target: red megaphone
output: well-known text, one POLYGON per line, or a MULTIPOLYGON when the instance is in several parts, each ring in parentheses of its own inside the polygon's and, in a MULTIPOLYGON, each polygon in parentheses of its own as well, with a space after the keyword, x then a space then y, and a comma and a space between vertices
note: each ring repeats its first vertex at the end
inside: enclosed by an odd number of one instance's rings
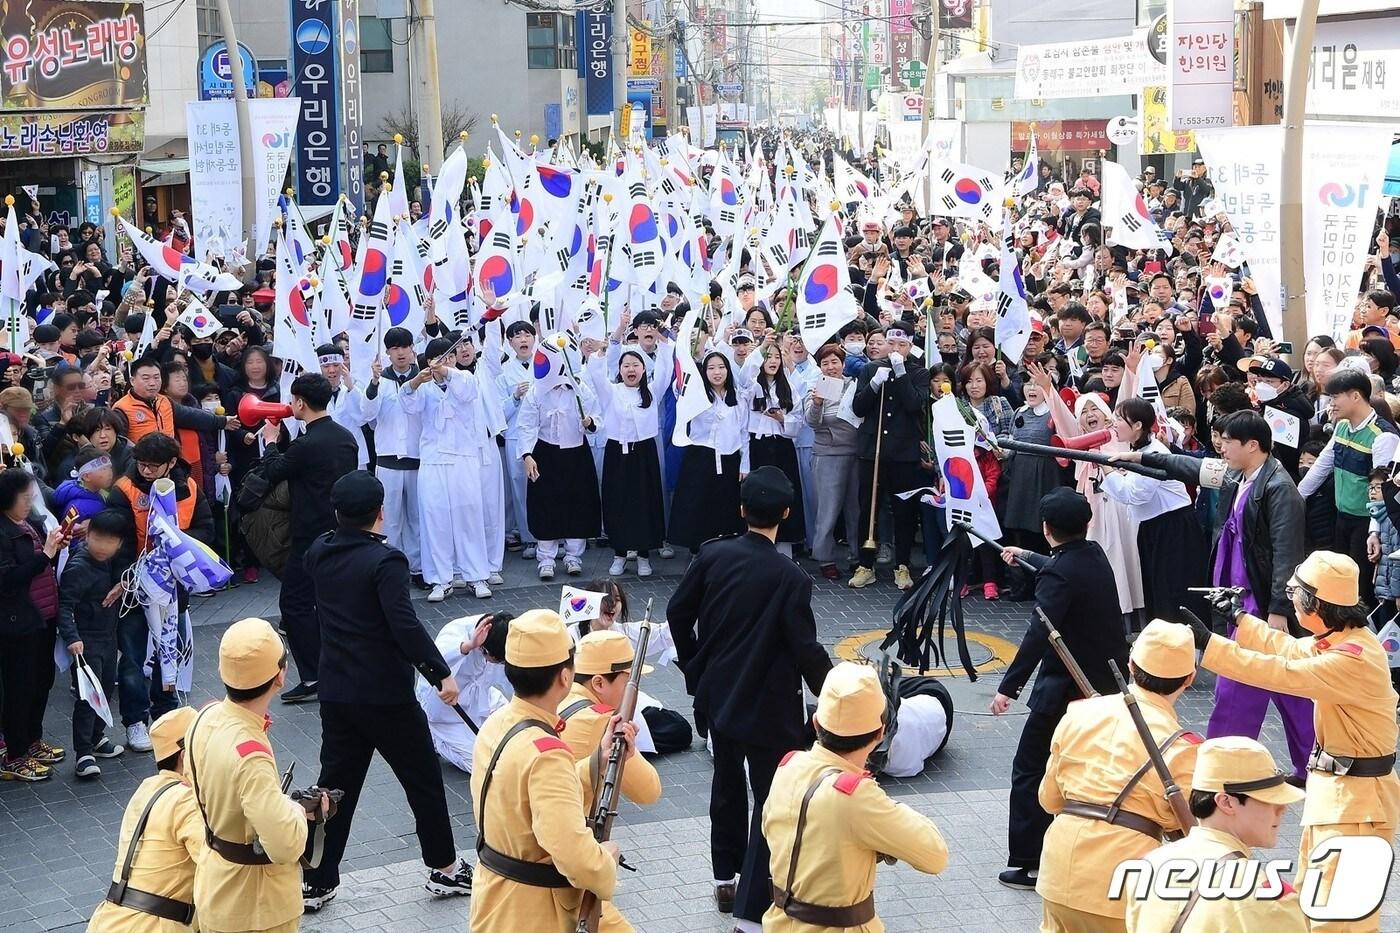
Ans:
MULTIPOLYGON (((1097 431, 1065 439, 1057 434, 1051 436, 1050 446, 1064 449, 1082 451, 1095 449, 1112 440, 1114 436, 1112 429, 1102 429, 1097 431)), ((1062 467, 1067 467, 1071 461, 1067 458, 1057 457, 1056 461, 1062 467)), ((242 413, 242 408, 240 404, 240 417, 242 413)))
POLYGON ((275 424, 283 419, 292 417, 292 410, 289 405, 280 403, 264 401, 254 394, 248 393, 243 396, 238 405, 238 416, 241 423, 246 427, 251 428, 256 426, 264 420, 275 424))

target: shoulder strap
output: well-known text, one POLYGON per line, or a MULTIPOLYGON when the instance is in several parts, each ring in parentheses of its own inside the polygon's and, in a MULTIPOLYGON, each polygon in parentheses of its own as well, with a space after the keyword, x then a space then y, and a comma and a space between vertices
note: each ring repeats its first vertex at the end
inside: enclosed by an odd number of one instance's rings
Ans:
POLYGON ((843 772, 836 768, 827 768, 820 772, 807 789, 801 801, 784 892, 788 897, 792 896, 796 872, 809 804, 816 791, 829 777, 838 776, 843 772))
POLYGON ((558 736, 552 726, 540 720, 534 719, 526 719, 516 723, 506 732, 497 746, 487 766, 478 802, 477 815, 478 834, 477 839, 477 847, 478 853, 485 844, 486 798, 493 779, 495 768, 503 752, 512 738, 529 728, 538 728, 544 731, 550 736, 558 736))
MULTIPOLYGON (((1197 885, 1192 891, 1176 921, 1171 928, 1170 933, 1181 933, 1191 915, 1201 898, 1201 892, 1198 880, 1197 885)), ((1245 854, 1237 851, 1232 851, 1220 857, 1220 861, 1231 861, 1245 858, 1245 854)))
MULTIPOLYGON (((1131 792, 1152 768, 1152 761, 1150 757, 1140 766, 1114 800, 1109 809, 1109 823, 1113 820, 1131 792)), ((1166 738, 1158 747, 1163 756, 1167 750, 1188 731, 1184 729, 1179 729, 1166 738)))
POLYGON ((560 719, 567 722, 569 720, 580 711, 593 705, 593 701, 589 699, 579 699, 565 708, 560 713, 560 719))
POLYGON ((171 781, 158 788, 152 796, 145 807, 134 828, 132 838, 122 865, 120 876, 120 884, 124 888, 129 881, 136 855, 141 843, 151 813, 157 801, 169 790, 180 785, 180 781, 171 781))
POLYGON ((196 805, 206 829, 206 837, 212 837, 213 835, 201 797, 197 775, 197 770, 193 748, 193 740, 195 732, 204 715, 212 707, 212 703, 200 711, 190 729, 185 755, 189 768, 193 793, 196 805))

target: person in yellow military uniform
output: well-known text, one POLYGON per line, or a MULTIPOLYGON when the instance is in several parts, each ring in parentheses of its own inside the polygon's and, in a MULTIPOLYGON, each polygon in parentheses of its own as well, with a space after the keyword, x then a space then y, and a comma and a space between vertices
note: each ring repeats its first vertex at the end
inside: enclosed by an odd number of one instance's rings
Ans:
POLYGON ((149 732, 158 773, 142 781, 128 803, 122 821, 112 885, 90 921, 88 933, 176 933, 193 929, 194 907, 193 889, 196 865, 205 853, 204 827, 184 772, 184 736, 196 713, 191 707, 182 707, 158 717, 149 732))
POLYGON ((764 913, 762 930, 772 933, 814 933, 854 929, 868 933, 878 933, 884 929, 874 907, 875 866, 882 857, 902 861, 923 872, 936 875, 947 866, 948 848, 933 821, 890 798, 865 769, 867 758, 884 736, 886 701, 874 668, 843 661, 826 674, 814 719, 818 742, 808 751, 790 752, 777 768, 762 815, 762 828, 769 845, 774 904, 764 913))
MULTIPOLYGON (((1201 865, 1202 876, 1172 884, 1172 874, 1160 882, 1180 892, 1176 899, 1162 898, 1155 883, 1143 898, 1129 898, 1126 919, 1128 933, 1308 933, 1296 892, 1286 886, 1283 896, 1201 897, 1199 883, 1227 883, 1241 867, 1236 860, 1250 860, 1253 848, 1271 848, 1276 846, 1279 826, 1288 805, 1304 799, 1304 791, 1288 783, 1266 747, 1249 737, 1228 736, 1207 740, 1199 747, 1190 800, 1191 814, 1199 821, 1184 838, 1161 847, 1145 857, 1158 874, 1166 863, 1188 861, 1201 865)), ((1256 891, 1267 880, 1261 868, 1255 878, 1256 891)))
POLYGON ((478 831, 476 867, 469 924, 472 933, 516 933, 523 930, 570 931, 576 924, 583 890, 593 891, 602 901, 610 899, 615 889, 619 849, 615 842, 598 843, 587 829, 580 775, 568 743, 558 736, 563 724, 556 711, 574 685, 574 649, 561 617, 549 610, 530 610, 512 621, 505 647, 505 673, 516 694, 508 704, 494 712, 481 727, 474 747, 471 798, 478 831))
MULTIPOLYGON (((1141 858, 1158 847, 1164 833, 1183 830, 1165 798, 1164 783, 1155 772, 1122 694, 1113 694, 1073 702, 1053 735, 1049 762, 1039 790, 1040 804, 1055 817, 1046 835, 1036 889, 1043 901, 1041 933, 1120 933, 1125 930, 1126 903, 1108 898, 1114 868, 1124 859, 1141 858)), ((1200 737, 1181 729, 1174 705, 1195 678, 1195 650, 1185 627, 1158 619, 1149 623, 1139 635, 1130 653, 1131 691, 1177 785, 1188 795, 1200 737)))
POLYGON ((267 712, 272 699, 285 684, 287 649, 269 622, 250 617, 234 623, 224 633, 219 648, 219 670, 227 698, 201 709, 185 737, 186 761, 194 797, 202 815, 209 850, 195 874, 194 899, 202 933, 282 933, 299 929, 302 910, 300 861, 307 843, 309 811, 283 794, 273 752, 265 734, 271 722, 267 712))
MULTIPOLYGON (((1400 819, 1400 778, 1395 773, 1397 726, 1395 716, 1397 696, 1390 679, 1387 654, 1368 626, 1365 606, 1360 602, 1358 566, 1350 557, 1330 551, 1316 551, 1296 568, 1288 588, 1299 623, 1311 634, 1301 639, 1271 628, 1265 621, 1223 605, 1216 606, 1235 618, 1237 628, 1234 642, 1213 634, 1199 619, 1192 622, 1197 646, 1203 649, 1202 667, 1249 685, 1313 699, 1316 744, 1308 762, 1307 798, 1303 808, 1299 867, 1308 865, 1313 848, 1333 836, 1375 836, 1392 842, 1400 819)), ((1377 931, 1381 919, 1378 911, 1356 922, 1312 922, 1312 930, 1377 931)), ((1326 862, 1320 901, 1325 902, 1338 861, 1335 855, 1326 862)))
MULTIPOLYGON (((593 811, 606 769, 610 748, 604 746, 604 740, 611 730, 612 716, 621 705, 635 657, 635 650, 629 638, 620 631, 591 632, 575 644, 574 684, 559 708, 559 717, 566 724, 560 735, 569 746, 576 761, 582 764, 580 772, 586 813, 593 811)), ((660 799, 662 792, 660 779, 653 765, 640 754, 628 760, 622 772, 620 789, 623 796, 638 805, 649 805, 660 799)), ((619 933, 634 930, 609 900, 602 904, 600 931, 619 933)))

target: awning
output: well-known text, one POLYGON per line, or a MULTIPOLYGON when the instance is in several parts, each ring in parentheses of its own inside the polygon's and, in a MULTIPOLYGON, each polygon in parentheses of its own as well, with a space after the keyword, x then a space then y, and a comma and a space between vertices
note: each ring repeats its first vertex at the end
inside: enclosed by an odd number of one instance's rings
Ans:
POLYGON ((187 173, 189 169, 189 158, 168 158, 166 159, 144 159, 138 162, 138 167, 141 171, 158 175, 163 174, 187 173))

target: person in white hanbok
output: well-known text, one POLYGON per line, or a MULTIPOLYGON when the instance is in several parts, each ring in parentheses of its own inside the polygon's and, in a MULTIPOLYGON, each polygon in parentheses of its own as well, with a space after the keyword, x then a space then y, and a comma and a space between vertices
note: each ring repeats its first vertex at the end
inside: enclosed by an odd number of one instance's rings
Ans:
POLYGON ((364 391, 355 385, 343 350, 335 344, 329 343, 318 347, 317 354, 321 372, 331 384, 332 394, 327 410, 334 421, 347 429, 355 439, 358 447, 358 469, 365 469, 368 464, 368 447, 363 427, 370 421, 364 391))
POLYGON ((383 532, 389 544, 402 550, 408 558, 411 574, 421 582, 422 576, 418 481, 420 457, 421 418, 405 411, 402 403, 405 387, 419 372, 411 334, 406 328, 394 327, 385 332, 383 340, 389 360, 387 369, 378 358, 372 365, 370 382, 365 391, 365 415, 373 427, 376 451, 375 475, 385 487, 383 532))
MULTIPOLYGON (((525 548, 524 558, 534 558, 534 537, 529 530, 526 509, 527 482, 522 458, 521 437, 518 418, 522 400, 534 381, 532 365, 536 332, 528 321, 515 321, 506 328, 504 336, 511 352, 501 363, 495 379, 498 396, 507 426, 505 432, 505 467, 507 480, 508 526, 525 548)), ((487 345, 494 345, 492 331, 499 331, 499 321, 487 324, 487 345)))
POLYGON ((585 437, 598 431, 599 416, 596 396, 588 385, 569 378, 542 391, 540 382, 533 383, 524 396, 517 419, 521 454, 528 483, 526 499, 528 525, 536 540, 539 579, 552 580, 561 545, 567 574, 576 576, 582 573, 582 559, 587 539, 598 535, 601 524, 599 488, 594 463, 585 437))
POLYGON ((748 411, 741 401, 729 359, 725 353, 715 350, 703 357, 700 370, 710 406, 694 418, 686 428, 690 443, 685 449, 672 505, 669 540, 696 553, 704 542, 718 536, 743 533, 745 527, 739 509, 739 484, 749 471, 748 411))
POLYGON ((427 346, 428 366, 406 385, 402 402, 405 412, 421 415, 419 490, 421 541, 424 578, 433 587, 428 601, 440 602, 458 586, 471 587, 485 597, 491 594, 485 583, 491 572, 487 552, 480 480, 483 430, 477 415, 478 380, 473 373, 456 369, 456 355, 448 338, 434 338, 427 346))
POLYGON ((504 672, 504 652, 509 623, 513 616, 509 613, 493 613, 462 617, 447 623, 436 636, 435 643, 460 690, 457 706, 461 712, 441 701, 436 688, 419 677, 416 684, 416 697, 428 720, 435 752, 451 765, 471 773, 476 732, 491 714, 508 703, 514 692, 504 672), (463 720, 462 713, 472 722, 463 720))

